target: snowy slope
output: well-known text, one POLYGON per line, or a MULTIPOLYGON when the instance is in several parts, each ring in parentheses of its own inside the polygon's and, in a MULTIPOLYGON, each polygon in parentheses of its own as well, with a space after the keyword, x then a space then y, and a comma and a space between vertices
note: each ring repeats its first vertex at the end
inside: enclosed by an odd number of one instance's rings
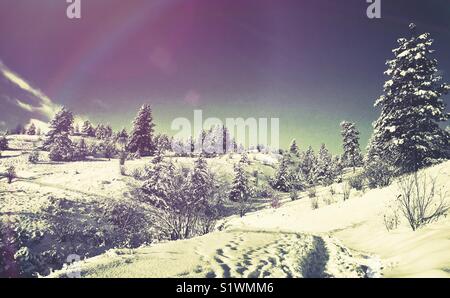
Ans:
MULTIPOLYGON (((193 277, 299 277, 308 275, 345 277, 380 276, 379 270, 383 267, 382 274, 387 277, 449 277, 450 259, 450 218, 444 218, 415 232, 411 231, 404 221, 397 230, 387 232, 383 222, 383 214, 388 211, 390 202, 397 192, 395 183, 388 188, 371 190, 365 193, 354 192, 350 200, 342 202, 337 184, 336 203, 312 211, 309 200, 304 194, 301 200, 287 203, 278 209, 267 209, 249 214, 243 218, 233 217, 228 219, 225 231, 187 240, 158 244, 151 247, 125 251, 111 251, 107 254, 81 262, 79 265, 85 277, 123 277, 127 276, 146 277, 180 276, 193 277), (312 274, 307 268, 315 268, 312 274)), ((450 161, 426 170, 429 174, 438 176, 439 185, 448 189, 448 184, 450 173, 450 161)), ((318 190, 318 197, 323 200, 328 195, 327 188, 318 190)), ((61 271, 52 276, 64 276, 65 272, 61 271)))

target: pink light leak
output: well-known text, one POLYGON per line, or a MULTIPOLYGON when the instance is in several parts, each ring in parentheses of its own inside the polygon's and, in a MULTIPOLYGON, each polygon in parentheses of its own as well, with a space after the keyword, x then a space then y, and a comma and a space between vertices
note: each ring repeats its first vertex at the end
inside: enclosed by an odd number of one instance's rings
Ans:
POLYGON ((150 61, 153 65, 154 66, 166 75, 170 75, 174 74, 177 70, 177 66, 176 63, 173 58, 172 54, 166 49, 162 47, 158 47, 154 49, 150 55, 150 61))
POLYGON ((195 90, 189 90, 186 95, 184 99, 184 103, 185 102, 189 104, 194 106, 199 104, 201 99, 201 95, 195 90))

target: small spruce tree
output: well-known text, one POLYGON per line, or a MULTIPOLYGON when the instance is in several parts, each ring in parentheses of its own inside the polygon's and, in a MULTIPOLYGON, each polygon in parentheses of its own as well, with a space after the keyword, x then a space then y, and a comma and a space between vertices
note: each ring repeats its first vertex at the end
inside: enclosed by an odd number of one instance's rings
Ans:
POLYGON ((133 130, 131 134, 127 148, 129 152, 137 153, 141 156, 148 156, 153 154, 156 148, 153 139, 154 127, 151 107, 148 105, 143 105, 138 113, 138 114, 133 122, 133 130))

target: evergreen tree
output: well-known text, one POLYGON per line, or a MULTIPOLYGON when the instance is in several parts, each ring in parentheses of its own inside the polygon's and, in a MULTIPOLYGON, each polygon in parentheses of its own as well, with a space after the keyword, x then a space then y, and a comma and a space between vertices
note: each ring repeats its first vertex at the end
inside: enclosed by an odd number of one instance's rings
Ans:
POLYGON ((100 123, 100 125, 99 123, 95 129, 95 137, 100 140, 103 140, 107 138, 108 136, 108 130, 104 125, 100 123))
POLYGON ((34 123, 31 123, 27 130, 27 135, 36 135, 36 127, 34 123))
POLYGON ((175 168, 171 161, 166 162, 161 154, 158 151, 152 161, 152 166, 146 168, 146 176, 147 178, 143 185, 141 189, 146 196, 147 201, 152 205, 158 208, 169 208, 173 204, 169 201, 171 198, 170 194, 173 189, 173 185, 175 172, 175 168))
POLYGON ((299 151, 297 144, 295 139, 293 139, 290 146, 290 153, 295 154, 293 155, 298 155, 299 151))
POLYGON ((190 204, 197 206, 197 208, 206 207, 212 191, 214 186, 212 176, 209 170, 206 159, 200 156, 194 163, 194 168, 190 176, 189 183, 189 190, 191 198, 190 204))
POLYGON ((314 170, 316 166, 317 160, 314 151, 310 145, 307 150, 302 156, 300 162, 300 170, 302 175, 304 179, 307 183, 312 184, 314 183, 314 170))
POLYGON ((84 138, 81 138, 81 139, 77 145, 75 146, 74 153, 74 158, 77 160, 84 160, 88 154, 88 149, 84 138))
POLYGON ((84 121, 81 131, 81 133, 85 135, 90 137, 94 137, 95 135, 95 128, 94 130, 93 126, 90 121, 86 120, 87 121, 84 121))
POLYGON ((240 163, 243 163, 245 165, 249 165, 250 163, 250 161, 248 155, 246 151, 244 151, 241 155, 240 163))
POLYGON ((4 136, 0 136, 0 150, 7 150, 8 148, 8 139, 4 136))
POLYGON ((248 201, 250 197, 250 193, 249 180, 248 176, 242 164, 243 163, 237 163, 234 168, 234 173, 235 173, 229 197, 231 201, 243 203, 248 201))
POLYGON ((342 163, 341 158, 340 156, 334 156, 332 159, 332 163, 331 167, 333 175, 333 179, 335 179, 340 176, 341 176, 343 171, 343 167, 342 163))
POLYGON ((49 145, 49 156, 50 160, 55 161, 71 161, 73 157, 73 145, 69 137, 67 132, 62 132, 62 133, 54 135, 52 141, 49 145))
POLYGON ((292 187, 291 182, 291 176, 289 170, 289 165, 290 161, 287 155, 284 155, 281 161, 277 171, 274 178, 273 178, 271 182, 271 186, 275 189, 281 191, 286 192, 290 191, 292 187))
POLYGON ((359 144, 359 132, 356 127, 355 123, 348 122, 344 120, 341 124, 341 134, 343 141, 343 150, 344 152, 342 158, 344 165, 353 168, 353 172, 355 172, 355 168, 360 165, 361 165, 362 161, 362 157, 359 144))
POLYGON ((128 151, 135 153, 137 152, 140 156, 147 156, 153 154, 155 150, 155 145, 153 141, 154 126, 153 122, 151 106, 147 105, 143 105, 139 111, 137 116, 133 122, 133 128, 128 145, 128 151))
POLYGON ((159 134, 154 138, 154 142, 156 146, 156 150, 159 151, 163 152, 171 150, 171 142, 168 136, 164 134, 159 134))
POLYGON ((316 166, 314 170, 315 181, 316 181, 325 185, 328 185, 332 183, 334 179, 334 175, 332 165, 332 157, 325 145, 326 144, 322 144, 318 154, 317 162, 316 166))
POLYGON ((104 138, 111 138, 113 135, 113 130, 112 128, 109 124, 105 126, 105 129, 104 134, 105 134, 104 138))
MULTIPOLYGON (((53 120, 51 121, 50 126, 50 130, 45 137, 47 137, 44 143, 44 148, 48 148, 56 141, 56 137, 63 136, 59 140, 59 144, 64 145, 68 143, 64 138, 64 137, 68 139, 68 136, 72 130, 73 120, 73 114, 69 111, 64 108, 62 108, 55 116, 53 120)), ((70 142, 70 138, 68 141, 70 142)))
POLYGON ((376 101, 375 106, 381 108, 381 114, 379 118, 374 124, 374 135, 371 140, 369 153, 381 155, 385 158, 389 158, 389 162, 397 168, 399 173, 415 171, 424 166, 429 165, 442 158, 448 158, 449 137, 437 123, 448 120, 449 116, 445 111, 445 104, 441 97, 450 90, 450 84, 441 83, 442 79, 437 73, 437 60, 431 57, 434 51, 431 47, 433 43, 429 33, 417 34, 415 24, 410 24, 411 37, 398 39, 399 46, 393 50, 395 58, 387 62, 388 70, 384 73, 390 78, 384 85, 384 94, 376 101))

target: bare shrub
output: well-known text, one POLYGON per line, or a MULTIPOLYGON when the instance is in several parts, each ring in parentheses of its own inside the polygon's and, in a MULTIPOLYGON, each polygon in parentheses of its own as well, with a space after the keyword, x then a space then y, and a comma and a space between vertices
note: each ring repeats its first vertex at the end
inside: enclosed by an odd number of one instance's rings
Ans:
POLYGON ((311 198, 315 198, 316 196, 316 189, 313 185, 313 187, 311 187, 307 189, 308 197, 311 198))
POLYGON ((352 187, 349 181, 345 181, 343 184, 343 188, 342 186, 343 192, 343 200, 345 201, 349 199, 350 197, 351 192, 352 188, 352 187))
POLYGON ((142 205, 133 200, 122 201, 112 200, 107 202, 103 212, 103 217, 108 223, 112 225, 113 230, 110 236, 108 235, 110 239, 116 246, 123 247, 134 248, 143 244, 147 244, 151 243, 155 234, 154 230, 151 224, 153 222, 152 218, 142 205))
POLYGON ((447 213, 450 207, 445 200, 445 193, 436 189, 436 178, 429 177, 425 174, 420 174, 416 172, 400 179, 398 183, 398 188, 400 193, 397 198, 400 205, 400 209, 413 231, 417 230, 420 227, 436 220, 447 213))
POLYGON ((389 203, 386 207, 386 211, 383 216, 383 220, 385 227, 388 232, 393 230, 397 228, 399 226, 400 222, 400 214, 399 205, 397 201, 397 200, 394 201, 389 203))
POLYGON ((293 201, 295 201, 299 199, 299 196, 297 191, 295 190, 294 190, 290 192, 290 199, 293 201))
POLYGON ((329 190, 332 197, 333 196, 337 193, 336 192, 335 188, 331 185, 329 190))
POLYGON ((326 205, 330 205, 336 202, 335 201, 335 200, 333 195, 329 195, 331 196, 326 196, 323 200, 323 201, 326 205))
POLYGON ((281 207, 281 201, 278 196, 276 196, 272 199, 271 203, 271 207, 275 209, 279 209, 277 208, 281 207))
POLYGON ((392 212, 394 213, 386 214, 384 216, 384 223, 387 230, 388 232, 397 228, 399 224, 399 220, 398 213, 396 212, 392 212))
POLYGON ((311 208, 314 210, 319 208, 319 205, 318 198, 314 197, 312 198, 311 199, 311 208))

